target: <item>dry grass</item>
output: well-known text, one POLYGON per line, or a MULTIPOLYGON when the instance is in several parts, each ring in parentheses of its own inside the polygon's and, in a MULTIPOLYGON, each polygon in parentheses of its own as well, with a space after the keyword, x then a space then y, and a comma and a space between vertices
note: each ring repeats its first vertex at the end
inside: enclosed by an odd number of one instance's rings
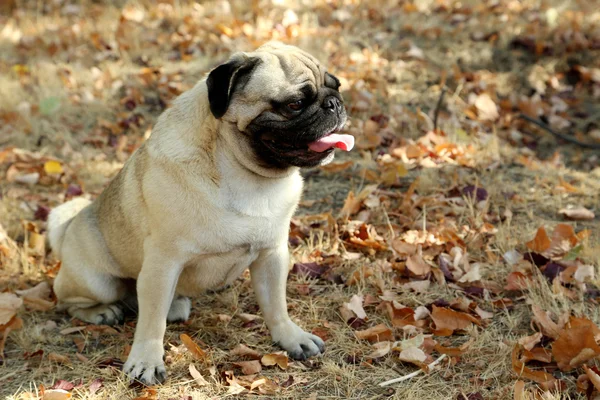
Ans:
MULTIPOLYGON (((162 68, 162 75, 179 82, 167 99, 191 85, 232 51, 250 49, 274 36, 273 21, 281 21, 284 10, 292 6, 300 17, 300 36, 285 39, 314 53, 347 82, 345 94, 352 105, 352 85, 363 78, 376 99, 367 109, 353 109, 350 129, 359 134, 365 120, 380 113, 392 115, 392 140, 419 137, 431 123, 432 111, 439 96, 441 71, 460 62, 464 71, 482 74, 500 92, 528 93, 527 77, 534 65, 556 71, 564 59, 517 57, 508 48, 509 41, 529 23, 515 11, 503 25, 499 44, 471 40, 472 34, 498 23, 498 17, 482 11, 459 29, 449 13, 435 11, 434 2, 416 2, 417 12, 405 5, 398 10, 382 0, 361 5, 349 1, 350 21, 336 24, 325 2, 314 1, 315 10, 281 2, 259 2, 260 14, 244 2, 231 2, 236 19, 250 21, 254 34, 229 37, 220 31, 234 20, 223 11, 227 2, 167 3, 137 2, 151 19, 163 18, 163 24, 129 24, 126 32, 119 31, 120 6, 84 1, 70 9, 25 1, 12 17, 0 16, 0 113, 18 113, 18 120, 0 126, 0 146, 14 146, 57 157, 72 169, 86 194, 94 198, 119 169, 129 153, 119 154, 101 127, 103 119, 114 123, 129 115, 122 103, 144 65, 162 68), (190 58, 183 60, 175 44, 177 28, 191 35, 190 58), (59 111, 45 114, 35 108, 50 97, 61 104, 59 111), (425 61, 404 56, 412 42, 424 50, 425 61), (97 33, 111 49, 103 51, 89 38, 97 33), (439 28, 445 33, 433 38, 428 32, 439 28), (152 36, 157 40, 150 46, 141 39, 152 36), (383 84, 375 75, 387 78, 383 84)), ((595 304, 555 294, 540 275, 511 310, 498 310, 487 327, 449 338, 448 344, 458 345, 471 336, 476 339, 465 356, 395 386, 380 388, 378 383, 412 372, 417 368, 389 357, 370 364, 362 362, 371 345, 355 338, 353 329, 342 320, 338 308, 355 294, 380 296, 374 278, 360 279, 356 285, 348 286, 294 276, 288 283, 290 316, 307 330, 326 327, 329 336, 325 356, 310 361, 292 363, 287 371, 266 367, 261 374, 280 384, 293 375, 294 383, 266 398, 425 399, 456 399, 460 394, 481 393, 485 399, 511 399, 516 378, 511 368, 510 354, 516 339, 532 333, 530 304, 536 304, 558 316, 567 310, 600 323, 595 304), (355 365, 347 361, 353 355, 359 360, 355 365)), ((447 95, 441 126, 453 142, 475 145, 474 167, 454 165, 410 170, 391 191, 403 193, 418 175, 418 196, 438 196, 451 187, 476 184, 487 189, 490 197, 483 210, 468 201, 445 209, 421 209, 417 215, 408 214, 415 224, 436 225, 440 215, 453 219, 458 226, 480 227, 490 213, 512 212, 512 217, 493 223, 498 231, 484 249, 476 236, 465 243, 472 260, 482 262, 483 277, 503 285, 511 268, 499 260, 508 249, 522 249, 540 225, 551 227, 563 220, 556 211, 570 203, 597 210, 600 202, 600 169, 594 169, 594 154, 569 146, 560 149, 565 162, 539 164, 537 169, 515 161, 528 156, 537 164, 536 153, 508 143, 506 131, 468 120, 464 115, 468 93, 461 93, 460 85, 447 95), (575 184, 581 190, 575 194, 556 189, 560 178, 575 184), (485 250, 499 256, 497 263, 490 262, 485 250), (508 192, 518 193, 518 200, 507 200, 508 192)), ((133 316, 112 335, 83 332, 63 336, 58 332, 74 323, 62 313, 25 311, 25 328, 10 334, 0 372, 0 393, 9 400, 23 399, 60 379, 84 385, 71 391, 77 399, 126 399, 142 395, 141 388, 131 387, 117 367, 99 368, 100 360, 121 359, 135 332, 133 316), (46 358, 51 352, 69 356, 71 364, 59 364, 46 358), (77 359, 74 338, 83 339, 86 362, 77 359), (96 378, 103 379, 103 389, 90 396, 87 385, 96 378), (44 350, 44 357, 23 357, 40 349, 44 350)), ((169 380, 155 389, 157 398, 213 399, 231 397, 221 371, 236 370, 228 351, 240 342, 264 354, 274 351, 263 323, 245 328, 239 313, 259 313, 246 275, 225 291, 196 298, 190 320, 184 324, 170 324, 165 338, 169 380), (202 341, 219 373, 212 377, 206 365, 194 363, 210 384, 200 388, 189 377, 190 354, 178 349, 182 332, 202 341), (230 321, 219 319, 219 314, 232 317, 230 321)), ((21 244, 16 256, 0 265, 0 291, 17 289, 48 279, 44 271, 53 259, 28 255, 22 220, 32 220, 36 205, 54 206, 64 201, 66 183, 28 186, 0 181, 0 221, 11 237, 21 244)), ((363 150, 347 156, 356 161, 353 168, 338 174, 308 171, 305 199, 317 201, 299 210, 299 216, 327 212, 337 216, 349 191, 359 192, 367 183, 363 169, 375 167, 375 151, 363 150)), ((327 230, 316 227, 312 236, 292 250, 293 262, 311 262, 319 251, 326 255, 342 243, 327 230)), ((414 307, 458 296, 456 289, 434 283, 428 292, 419 294, 394 288, 390 273, 382 276, 403 305, 414 307)), ((136 147, 162 110, 148 100, 134 109, 144 121, 125 131, 127 146, 136 147)), ((581 257, 594 265, 600 278, 600 223, 596 220, 573 223, 577 230, 591 229, 581 257)), ((364 252, 359 260, 339 262, 335 269, 345 277, 390 255, 364 252)), ((581 12, 584 26, 597 24, 598 15, 590 11, 593 2, 580 1, 578 6, 556 0, 548 3, 581 12)), ((378 208, 370 221, 387 240, 391 240, 388 224, 397 221, 378 208)), ((543 393, 543 399, 577 398, 574 375, 567 375, 568 394, 543 393)), ((369 326, 390 321, 373 306, 366 306, 369 326)), ((140 89, 147 99, 157 97, 165 87, 157 85, 140 89)), ((545 137, 538 148, 540 156, 546 154, 555 142, 545 137)), ((491 309, 491 296, 476 300, 483 309, 491 309)), ((538 7, 534 1, 523 0, 525 10, 538 7)), ((510 1, 499 1, 500 6, 510 10, 510 1)), ((475 6, 482 2, 466 1, 466 5, 475 6)))

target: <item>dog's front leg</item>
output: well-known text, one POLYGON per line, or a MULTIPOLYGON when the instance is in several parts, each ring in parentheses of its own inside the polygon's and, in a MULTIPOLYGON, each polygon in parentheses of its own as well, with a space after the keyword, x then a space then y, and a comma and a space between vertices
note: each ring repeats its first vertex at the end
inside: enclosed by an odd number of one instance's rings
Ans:
POLYGON ((288 315, 286 297, 286 284, 288 272, 288 262, 289 258, 287 242, 277 248, 263 251, 250 268, 252 284, 261 310, 274 342, 287 351, 292 358, 302 360, 324 351, 324 342, 318 337, 304 331, 293 322, 288 315))
POLYGON ((174 296, 175 289, 183 264, 168 255, 172 252, 163 251, 153 245, 145 243, 144 261, 142 269, 137 279, 137 293, 139 308, 138 322, 136 327, 133 345, 127 361, 124 366, 124 371, 131 377, 137 379, 146 385, 150 385, 163 382, 167 375, 163 360, 164 351, 163 342, 166 326, 167 315, 174 296))

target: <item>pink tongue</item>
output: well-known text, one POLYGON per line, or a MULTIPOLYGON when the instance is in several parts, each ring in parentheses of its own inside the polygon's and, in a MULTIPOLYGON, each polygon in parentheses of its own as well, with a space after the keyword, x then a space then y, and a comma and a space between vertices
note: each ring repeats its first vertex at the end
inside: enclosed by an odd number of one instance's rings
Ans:
POLYGON ((307 145, 309 149, 316 152, 323 152, 331 148, 335 147, 345 151, 349 151, 353 148, 354 144, 354 138, 352 135, 344 134, 331 134, 307 145))

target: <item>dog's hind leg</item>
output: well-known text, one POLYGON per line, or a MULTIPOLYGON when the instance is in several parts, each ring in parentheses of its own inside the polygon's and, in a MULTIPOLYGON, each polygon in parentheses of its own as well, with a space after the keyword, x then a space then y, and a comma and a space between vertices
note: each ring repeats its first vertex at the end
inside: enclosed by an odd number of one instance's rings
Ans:
POLYGON ((126 296, 126 286, 121 279, 102 273, 88 269, 82 268, 80 274, 74 275, 70 269, 70 264, 63 263, 54 283, 54 290, 59 301, 59 308, 65 310, 72 316, 86 322, 98 325, 114 325, 123 321, 123 307, 118 302, 126 296))
POLYGON ((62 238, 60 242, 60 253, 62 264, 54 283, 54 290, 58 300, 58 308, 66 311, 72 316, 92 324, 100 324, 113 325, 123 321, 123 305, 118 303, 124 299, 128 291, 125 281, 117 275, 118 269, 106 246, 102 236, 96 226, 90 208, 86 208, 74 217, 62 234, 62 238))

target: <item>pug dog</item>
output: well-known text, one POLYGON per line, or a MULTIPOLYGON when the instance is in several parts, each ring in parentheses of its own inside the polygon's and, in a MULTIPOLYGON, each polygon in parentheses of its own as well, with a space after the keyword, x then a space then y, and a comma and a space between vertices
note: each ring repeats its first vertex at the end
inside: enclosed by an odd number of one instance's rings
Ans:
POLYGON ((166 378, 163 341, 167 321, 185 320, 190 316, 191 296, 230 284, 248 267, 256 297, 272 339, 293 358, 301 360, 324 352, 324 343, 320 338, 301 329, 288 316, 285 291, 289 265, 288 242, 289 223, 301 196, 303 182, 298 168, 321 166, 333 160, 335 149, 350 150, 355 142, 352 136, 338 133, 346 123, 346 112, 339 90, 339 80, 325 70, 314 57, 295 47, 278 43, 269 43, 250 53, 237 53, 182 95, 159 118, 149 139, 131 156, 122 169, 94 202, 79 197, 53 209, 48 220, 50 245, 63 263, 53 285, 61 309, 78 319, 94 324, 116 324, 123 319, 123 301, 137 295, 138 319, 132 348, 123 370, 130 376, 148 385, 163 382, 166 378))

